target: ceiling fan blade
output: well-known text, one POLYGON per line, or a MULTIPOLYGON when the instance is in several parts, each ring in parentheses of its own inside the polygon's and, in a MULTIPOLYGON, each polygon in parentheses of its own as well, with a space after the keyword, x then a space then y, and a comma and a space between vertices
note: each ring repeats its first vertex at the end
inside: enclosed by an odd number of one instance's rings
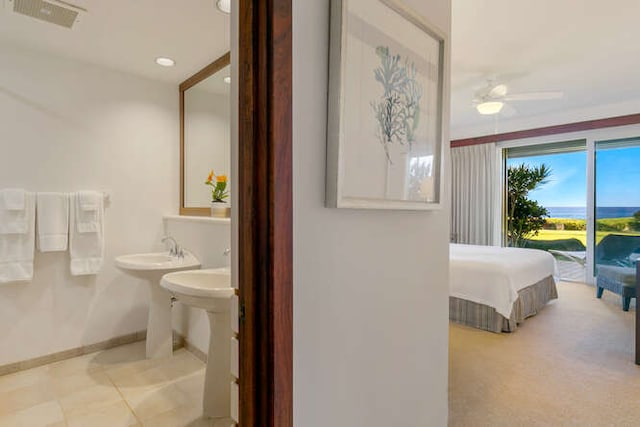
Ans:
POLYGON ((506 85, 502 84, 497 84, 490 89, 488 93, 488 97, 493 98, 502 98, 506 95, 508 90, 506 85))
POLYGON ((509 94, 502 99, 508 101, 515 101, 538 100, 544 100, 559 99, 564 97, 564 93, 560 91, 548 91, 544 92, 526 92, 509 94))

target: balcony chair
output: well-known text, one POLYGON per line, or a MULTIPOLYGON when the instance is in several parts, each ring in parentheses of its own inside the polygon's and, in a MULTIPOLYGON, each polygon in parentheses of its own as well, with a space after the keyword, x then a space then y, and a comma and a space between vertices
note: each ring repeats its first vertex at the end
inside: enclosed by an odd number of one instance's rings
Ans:
MULTIPOLYGON (((605 289, 622 296, 622 306, 624 311, 628 311, 631 298, 636 298, 635 261, 640 257, 640 236, 613 234, 609 234, 602 239, 596 247, 596 273, 597 298, 601 298, 605 289)), ((552 254, 566 258, 585 266, 586 262, 586 251, 570 240, 576 239, 568 239, 555 244, 549 243, 549 247, 539 249, 546 249, 552 254)))
POLYGON ((602 294, 605 289, 622 296, 622 306, 624 311, 628 311, 631 298, 636 298, 637 294, 636 289, 636 277, 635 279, 636 268, 635 264, 640 255, 640 236, 610 234, 603 238, 596 248, 596 274, 597 298, 601 298, 602 294))

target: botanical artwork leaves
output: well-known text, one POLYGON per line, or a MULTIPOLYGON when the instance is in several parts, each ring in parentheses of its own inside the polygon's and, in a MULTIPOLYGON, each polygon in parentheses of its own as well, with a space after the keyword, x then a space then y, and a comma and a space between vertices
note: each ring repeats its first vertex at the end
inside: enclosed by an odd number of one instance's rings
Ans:
POLYGON ((375 51, 382 64, 374 70, 374 78, 383 86, 383 94, 377 99, 370 102, 377 122, 376 135, 383 146, 387 160, 391 165, 393 163, 389 153, 389 145, 396 143, 408 147, 409 153, 415 140, 415 133, 418 127, 420 112, 420 101, 423 95, 423 88, 416 78, 416 68, 414 62, 402 58, 399 54, 391 55, 388 47, 378 46, 375 51))

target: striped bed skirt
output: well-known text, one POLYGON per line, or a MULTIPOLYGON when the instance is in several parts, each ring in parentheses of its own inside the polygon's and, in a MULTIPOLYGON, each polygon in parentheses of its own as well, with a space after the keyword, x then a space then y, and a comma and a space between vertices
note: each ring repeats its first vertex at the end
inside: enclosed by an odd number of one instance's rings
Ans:
POLYGON ((497 333, 504 332, 513 332, 523 320, 538 313, 547 302, 558 297, 555 281, 551 275, 538 282, 519 291, 518 298, 513 304, 511 315, 508 319, 496 312, 494 308, 483 304, 473 302, 455 297, 449 297, 449 319, 454 322, 497 333))

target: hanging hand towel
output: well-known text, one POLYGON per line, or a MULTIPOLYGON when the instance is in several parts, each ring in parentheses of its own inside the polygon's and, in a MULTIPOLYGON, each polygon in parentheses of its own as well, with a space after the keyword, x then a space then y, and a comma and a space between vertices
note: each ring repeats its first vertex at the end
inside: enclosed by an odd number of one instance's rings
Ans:
POLYGON ((33 279, 33 271, 35 236, 35 194, 23 192, 22 201, 23 210, 6 209, 7 206, 14 208, 18 207, 20 203, 8 204, 4 194, 0 197, 0 283, 19 281, 27 281, 33 279))
POLYGON ((69 221, 69 197, 67 193, 37 193, 37 246, 40 252, 46 252, 63 251, 67 250, 68 245, 69 221))
POLYGON ((71 262, 70 266, 72 275, 88 275, 97 274, 102 267, 104 254, 104 210, 103 195, 98 192, 89 192, 85 191, 71 194, 70 199, 70 214, 69 241, 71 262))
POLYGON ((0 191, 0 205, 4 209, 14 211, 20 211, 24 210, 25 202, 25 190, 19 189, 5 189, 0 191))
POLYGON ((27 211, 25 208, 25 191, 17 189, 0 190, 0 233, 13 234, 24 234, 28 232, 29 228, 27 211))
POLYGON ((77 231, 81 233, 93 233, 98 231, 100 227, 98 219, 98 210, 102 210, 104 196, 103 194, 95 191, 81 191, 77 193, 77 202, 75 206, 77 231))

